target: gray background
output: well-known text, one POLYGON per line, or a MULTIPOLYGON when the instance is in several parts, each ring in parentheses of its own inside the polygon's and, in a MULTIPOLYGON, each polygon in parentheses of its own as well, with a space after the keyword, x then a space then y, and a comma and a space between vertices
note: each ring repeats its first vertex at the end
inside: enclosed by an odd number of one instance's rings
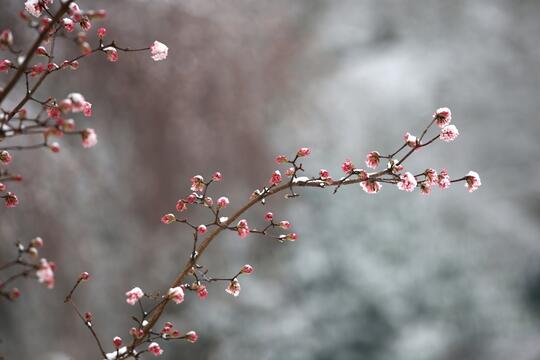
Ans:
MULTIPOLYGON (((391 152, 405 131, 419 132, 438 106, 451 106, 461 136, 452 144, 439 143, 417 155, 408 165, 413 172, 446 166, 456 177, 472 169, 479 172, 485 185, 471 195, 460 185, 426 198, 385 186, 379 196, 368 196, 355 185, 339 192, 304 190, 302 198, 287 202, 279 196, 268 204, 278 217, 289 219, 301 237, 297 243, 282 245, 254 236, 243 241, 231 234, 218 238, 203 259, 214 274, 230 274, 247 262, 257 269, 251 277, 242 279, 243 292, 237 299, 225 294, 220 284, 210 288, 210 297, 203 302, 190 295, 183 305, 171 307, 166 316, 183 331, 194 329, 201 335, 198 344, 166 343, 164 358, 224 359, 504 359, 531 360, 540 358, 540 271, 538 161, 540 66, 540 2, 531 0, 483 1, 414 1, 232 0, 118 1, 81 1, 81 7, 106 7, 111 17, 105 22, 111 38, 126 46, 146 45, 157 38, 170 46, 168 61, 154 64, 147 54, 120 54, 120 63, 112 64, 99 55, 84 62, 78 72, 52 78, 40 94, 61 97, 78 90, 94 104, 94 118, 79 120, 98 131, 100 145, 90 151, 81 148, 77 139, 64 139, 60 155, 45 151, 16 153, 12 168, 25 175, 25 183, 14 187, 22 202, 16 210, 1 210, 0 262, 10 259, 13 242, 41 235, 47 243, 43 255, 58 262, 57 287, 51 292, 31 281, 20 285, 24 296, 15 303, 0 302, 0 353, 11 359, 95 359, 99 357, 89 334, 62 299, 80 271, 90 271, 92 278, 77 295, 80 307, 95 314, 95 326, 107 347, 115 334, 127 339, 132 308, 125 303, 124 292, 137 284, 147 291, 165 288, 181 267, 190 249, 189 234, 180 226, 163 226, 158 219, 188 192, 189 176, 220 170, 225 177, 214 195, 229 194, 233 209, 244 202, 251 190, 267 181, 276 154, 294 152, 300 145, 313 147, 313 156, 304 163, 313 172, 324 166, 337 175, 340 163, 347 157, 360 164, 369 150, 391 152)), ((1 0, 0 28, 15 27, 17 39, 32 36, 11 17, 21 8, 22 1, 1 0)), ((255 223, 265 209, 257 209, 246 217, 255 223)))

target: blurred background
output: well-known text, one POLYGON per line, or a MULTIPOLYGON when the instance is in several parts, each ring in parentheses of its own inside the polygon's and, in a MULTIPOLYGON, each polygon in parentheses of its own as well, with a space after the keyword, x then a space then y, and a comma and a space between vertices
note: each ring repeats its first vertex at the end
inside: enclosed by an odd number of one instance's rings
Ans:
MULTIPOLYGON (((80 308, 94 313, 95 327, 110 352, 114 335, 127 339, 135 309, 126 304, 124 293, 136 285, 149 292, 166 288, 185 262, 191 245, 190 234, 181 226, 163 226, 158 219, 173 209, 177 199, 188 194, 190 176, 221 171, 225 179, 212 191, 213 196, 229 195, 232 210, 245 202, 252 190, 264 184, 275 167, 274 155, 294 153, 299 146, 311 146, 314 154, 303 163, 312 175, 323 166, 336 175, 346 157, 361 165, 368 151, 392 152, 405 132, 419 133, 439 106, 449 106, 461 136, 452 144, 438 143, 411 159, 407 167, 415 174, 429 167, 447 167, 452 177, 475 169, 482 176, 483 188, 470 195, 461 183, 427 197, 402 192, 387 184, 378 196, 368 196, 357 186, 345 187, 337 193, 305 189, 299 199, 285 200, 279 196, 245 216, 254 225, 260 223, 262 212, 272 210, 278 219, 289 219, 300 240, 284 245, 253 236, 243 240, 231 233, 217 239, 201 260, 215 276, 233 274, 246 262, 256 267, 253 275, 241 279, 242 292, 237 299, 225 293, 221 283, 210 287, 210 297, 202 302, 190 293, 182 306, 171 306, 162 321, 173 321, 181 331, 196 330, 201 337, 198 343, 165 343, 163 359, 284 359, 527 360, 540 359, 540 212, 539 167, 540 1, 530 0, 422 1, 296 0, 255 0, 80 1, 82 8, 106 8, 110 17, 101 24, 108 28, 108 37, 123 46, 145 46, 157 39, 169 45, 169 58, 155 64, 146 53, 121 54, 119 63, 109 63, 100 55, 84 61, 78 71, 52 78, 40 92, 42 98, 80 91, 94 106, 94 117, 79 122, 98 131, 99 146, 87 151, 76 138, 64 138, 60 155, 43 150, 16 154, 11 170, 24 174, 25 182, 12 186, 22 201, 18 209, 1 210, 0 264, 12 258, 14 241, 41 236, 46 242, 42 255, 58 262, 57 285, 51 292, 33 281, 20 282, 22 297, 15 303, 0 302, 0 353, 8 359, 99 359, 99 354, 90 335, 63 299, 80 272, 88 270, 93 278, 76 294, 80 308)), ((23 1, 1 0, 0 28, 13 27, 18 44, 34 36, 15 19, 23 1)), ((66 57, 75 51, 70 45, 65 47, 66 57)))

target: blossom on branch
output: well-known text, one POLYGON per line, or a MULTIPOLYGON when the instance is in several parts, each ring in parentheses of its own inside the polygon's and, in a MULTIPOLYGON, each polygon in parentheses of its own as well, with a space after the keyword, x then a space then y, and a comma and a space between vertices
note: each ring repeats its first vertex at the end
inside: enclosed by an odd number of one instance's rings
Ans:
POLYGON ((154 42, 150 48, 152 60, 156 61, 166 60, 168 53, 168 47, 164 44, 158 41, 154 41, 154 42))

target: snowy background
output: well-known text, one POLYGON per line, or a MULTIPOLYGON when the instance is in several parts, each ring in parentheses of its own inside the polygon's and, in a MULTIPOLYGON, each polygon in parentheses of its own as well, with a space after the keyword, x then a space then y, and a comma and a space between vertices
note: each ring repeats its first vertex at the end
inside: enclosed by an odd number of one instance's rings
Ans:
MULTIPOLYGON (((84 62, 78 72, 52 79, 40 94, 61 97, 78 90, 94 105, 94 117, 87 124, 99 133, 99 147, 83 150, 77 139, 64 139, 60 155, 45 151, 17 153, 13 167, 28 180, 14 189, 23 202, 16 210, 1 210, 0 264, 11 258, 13 242, 41 235, 46 243, 43 255, 58 262, 57 286, 52 292, 28 281, 20 285, 23 295, 17 303, 0 302, 0 353, 8 359, 99 359, 99 354, 87 331, 62 299, 81 270, 91 272, 92 278, 77 295, 81 309, 94 312, 95 326, 108 348, 114 335, 127 339, 134 309, 125 303, 124 292, 137 285, 148 291, 165 288, 183 265, 192 242, 182 226, 164 226, 158 221, 188 190, 190 176, 221 170, 225 180, 215 188, 215 197, 227 193, 235 209, 275 170, 274 155, 293 153, 300 145, 313 147, 313 155, 304 165, 314 173, 324 166, 336 175, 344 158, 360 164, 368 151, 391 152, 405 131, 420 132, 436 107, 450 106, 461 135, 453 144, 438 143, 415 157, 408 165, 414 174, 428 167, 447 167, 451 175, 461 175, 472 169, 480 173, 484 187, 469 195, 461 184, 427 198, 385 186, 379 196, 368 196, 355 186, 337 192, 304 190, 301 198, 290 201, 277 197, 268 204, 278 218, 289 219, 301 238, 295 243, 282 245, 254 236, 243 241, 232 234, 218 238, 201 260, 216 274, 230 274, 247 262, 257 269, 251 277, 242 278, 243 293, 236 299, 224 293, 221 283, 210 288, 210 297, 203 302, 190 295, 182 306, 172 306, 163 321, 172 320, 183 332, 194 328, 200 335, 199 343, 166 343, 163 359, 278 359, 531 360, 540 359, 540 212, 539 167, 540 2, 532 0, 436 1, 259 0, 80 1, 82 7, 106 7, 110 16, 105 23, 110 38, 125 46, 147 45, 157 38, 170 46, 168 61, 155 64, 147 54, 123 54, 115 65, 98 56, 84 62)), ((13 27, 17 38, 33 36, 13 18, 23 1, 1 0, 0 28, 13 27)), ((261 208, 246 217, 256 223, 261 208)))

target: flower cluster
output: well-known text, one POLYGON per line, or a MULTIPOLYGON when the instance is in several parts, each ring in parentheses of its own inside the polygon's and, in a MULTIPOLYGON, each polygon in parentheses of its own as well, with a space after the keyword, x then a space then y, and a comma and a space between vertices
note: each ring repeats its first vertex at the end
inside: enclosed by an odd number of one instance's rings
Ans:
MULTIPOLYGON (((228 196, 219 195, 215 202, 211 193, 214 183, 223 181, 222 173, 216 171, 208 180, 200 174, 190 177, 188 194, 176 201, 176 213, 171 212, 160 217, 163 224, 181 224, 189 228, 193 237, 192 250, 183 269, 165 293, 147 294, 137 286, 126 292, 126 302, 131 305, 139 305, 141 315, 132 317, 138 324, 129 331, 132 338, 131 344, 124 346, 121 337, 114 337, 113 342, 116 352, 105 353, 93 329, 91 330, 104 356, 108 359, 122 359, 138 356, 145 351, 159 357, 164 351, 160 341, 179 339, 195 342, 199 336, 193 331, 183 334, 168 321, 159 332, 154 331, 157 322, 169 303, 182 304, 187 298, 189 292, 195 293, 198 299, 205 299, 209 296, 212 282, 226 282, 225 293, 238 297, 242 289, 240 276, 252 274, 254 270, 251 265, 245 264, 231 276, 210 276, 210 269, 200 262, 202 254, 214 238, 224 231, 232 231, 242 240, 255 235, 276 240, 281 243, 297 241, 298 235, 290 231, 292 226, 289 220, 277 220, 273 212, 267 210, 262 219, 245 219, 245 212, 257 204, 266 205, 266 198, 284 191, 287 199, 298 197, 295 188, 334 188, 334 193, 342 186, 357 184, 367 193, 374 194, 380 191, 383 183, 395 185, 401 191, 412 192, 418 187, 421 194, 430 194, 433 187, 447 189, 452 183, 464 181, 469 193, 481 187, 480 175, 473 171, 458 179, 451 179, 446 168, 439 171, 429 168, 418 174, 405 170, 405 161, 419 149, 427 146, 440 139, 446 142, 454 140, 459 133, 451 122, 451 111, 447 108, 437 109, 430 124, 417 136, 407 132, 404 136, 402 145, 393 153, 385 155, 378 151, 370 151, 365 158, 365 165, 375 172, 370 172, 356 167, 350 158, 341 163, 342 177, 332 177, 327 169, 320 169, 316 176, 298 176, 305 171, 302 161, 311 154, 311 148, 301 147, 292 158, 280 154, 274 159, 278 165, 285 166, 285 169, 275 169, 267 179, 266 186, 254 190, 238 211, 228 214, 231 203, 228 196), (203 221, 193 219, 189 210, 194 207, 205 208, 208 217, 203 221), (441 129, 428 142, 423 139, 434 123, 441 129), (151 312, 146 312, 144 302, 154 302, 151 312), (386 166, 379 170, 385 161, 386 166)), ((80 317, 88 323, 87 316, 80 317)))
POLYGON ((19 242, 15 244, 17 248, 17 254, 15 259, 7 263, 0 266, 0 272, 4 272, 9 274, 6 280, 0 282, 0 296, 10 300, 14 300, 20 297, 21 293, 19 289, 15 287, 10 288, 11 283, 21 278, 35 278, 38 282, 43 284, 49 289, 54 288, 55 282, 55 276, 56 264, 44 258, 40 258, 40 249, 44 246, 44 242, 41 237, 36 237, 26 245, 19 242))
POLYGON ((74 115, 80 113, 85 117, 92 117, 93 107, 80 93, 74 92, 63 98, 52 96, 40 100, 36 95, 36 91, 52 73, 78 70, 82 59, 93 54, 101 53, 110 61, 115 62, 119 61, 119 52, 147 51, 155 62, 167 59, 168 47, 159 41, 154 41, 150 46, 134 49, 121 47, 114 41, 106 43, 107 29, 101 26, 93 35, 93 24, 106 18, 106 10, 85 10, 72 0, 54 2, 53 0, 26 0, 20 17, 30 29, 37 33, 37 39, 30 47, 30 51, 22 56, 14 47, 22 47, 17 42, 17 38, 10 29, 5 29, 0 32, 0 74, 11 75, 4 88, 0 88, 0 106, 19 82, 24 82, 26 89, 25 95, 19 99, 13 99, 14 107, 7 110, 0 107, 0 142, 8 143, 0 147, 0 195, 4 200, 7 207, 15 207, 20 202, 14 192, 6 192, 5 181, 20 181, 21 177, 10 173, 7 168, 12 158, 10 151, 45 148, 55 153, 61 152, 61 146, 56 140, 65 135, 80 136, 83 148, 91 148, 98 143, 96 132, 93 128, 76 125, 74 115), (58 49, 62 44, 61 40, 75 44, 80 54, 70 59, 57 60, 58 49), (19 139, 20 135, 31 135, 36 143, 21 145, 19 139))

